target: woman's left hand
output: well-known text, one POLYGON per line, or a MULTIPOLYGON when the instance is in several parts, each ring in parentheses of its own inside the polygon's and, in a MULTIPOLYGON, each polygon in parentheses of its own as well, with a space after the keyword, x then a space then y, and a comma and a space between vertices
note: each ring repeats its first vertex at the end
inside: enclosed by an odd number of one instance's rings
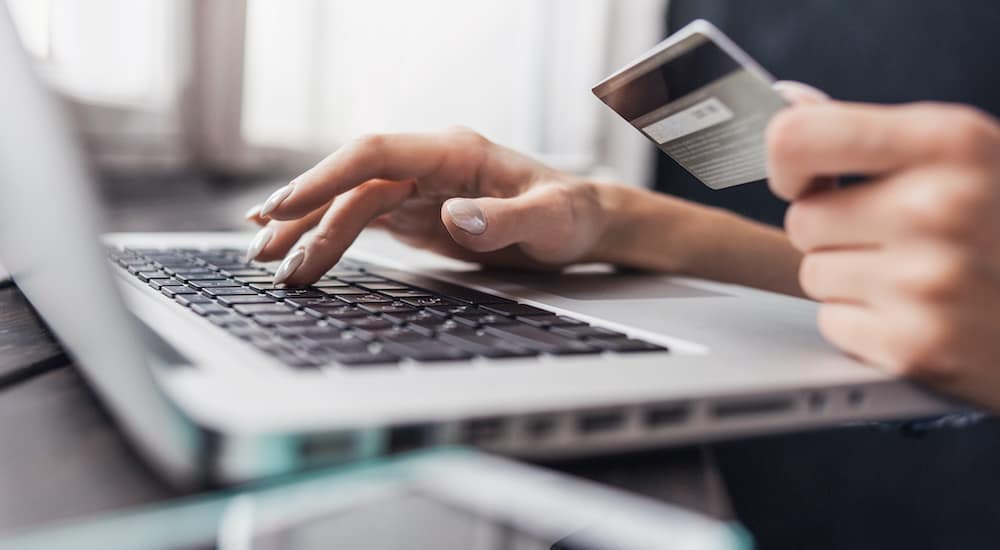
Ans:
POLYGON ((768 134, 770 185, 777 194, 793 202, 786 217, 786 230, 793 244, 806 255, 800 269, 800 283, 806 294, 822 302, 818 327, 829 341, 851 354, 895 372, 925 380, 940 389, 1000 411, 1000 125, 994 118, 968 107, 938 104, 879 106, 829 102, 790 108, 773 119, 768 134), (829 184, 834 176, 859 173, 871 177, 867 182, 841 189, 829 184))

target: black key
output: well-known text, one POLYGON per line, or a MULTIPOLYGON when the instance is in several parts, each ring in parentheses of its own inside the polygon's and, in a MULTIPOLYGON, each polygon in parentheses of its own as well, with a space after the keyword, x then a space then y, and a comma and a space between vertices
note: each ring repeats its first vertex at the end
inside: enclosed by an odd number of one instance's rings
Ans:
POLYGON ((222 314, 209 316, 208 320, 217 325, 223 327, 238 327, 250 326, 246 318, 230 312, 230 313, 224 315, 222 314))
POLYGON ((436 307, 454 305, 459 305, 459 302, 446 298, 434 296, 424 297, 403 298, 399 300, 406 304, 416 307, 436 307))
POLYGON ((383 351, 369 352, 371 351, 360 351, 362 352, 344 353, 336 353, 329 356, 336 362, 346 366, 355 367, 383 365, 389 365, 397 363, 400 358, 387 352, 383 351))
POLYGON ((332 341, 341 340, 343 331, 328 325, 319 325, 314 322, 312 326, 293 327, 279 326, 278 331, 283 334, 292 334, 316 342, 332 341))
POLYGON ((551 312, 525 304, 513 303, 508 303, 504 304, 491 304, 483 305, 482 308, 492 312, 510 316, 554 315, 551 312))
POLYGON ((241 269, 223 270, 222 274, 229 277, 241 278, 246 277, 268 277, 266 271, 256 268, 243 268, 241 269))
MULTIPOLYGON (((404 285, 393 282, 379 282, 375 283, 355 283, 360 287, 367 289, 370 291, 378 291, 384 293, 388 293, 382 291, 392 291, 397 292, 414 290, 404 285)), ((425 291, 422 295, 426 295, 425 291)))
POLYGON ((214 274, 217 272, 204 267, 165 267, 164 270, 175 274, 176 275, 182 275, 186 276, 201 275, 214 274))
POLYGON ((290 314, 259 314, 254 316, 254 321, 262 325, 269 326, 300 327, 309 327, 316 326, 318 320, 304 315, 290 314))
POLYGON ((473 354, 494 358, 501 357, 523 357, 536 356, 538 352, 513 344, 502 338, 471 329, 455 329, 457 330, 442 333, 439 337, 440 340, 473 354))
POLYGON ((232 287, 238 287, 242 286, 239 282, 226 279, 221 280, 194 280, 189 283, 193 287, 202 289, 209 288, 232 287))
POLYGON ((624 339, 628 337, 621 333, 606 328, 583 325, 577 325, 575 326, 555 326, 550 329, 554 333, 571 338, 581 339, 586 338, 595 338, 611 340, 618 339, 624 339))
POLYGON ((570 317, 564 316, 557 316, 557 322, 553 324, 561 326, 566 325, 587 325, 584 322, 570 317))
POLYGON ((453 315, 468 314, 474 314, 481 311, 477 306, 467 305, 450 305, 446 306, 439 306, 427 307, 423 310, 441 317, 449 317, 453 315))
MULTIPOLYGON (((181 305, 186 307, 195 304, 204 304, 214 302, 211 298, 197 294, 180 294, 175 297, 176 302, 181 305)), ((164 289, 171 287, 164 287, 161 291, 162 293, 164 289)))
POLYGON ((263 283, 273 283, 273 276, 267 275, 261 275, 259 276, 235 276, 234 279, 242 283, 248 284, 263 283))
POLYGON ((223 314, 227 315, 231 313, 229 309, 220 305, 212 303, 203 303, 201 304, 191 304, 190 309, 199 315, 206 316, 223 314))
POLYGON ((138 264, 130 264, 127 268, 128 271, 134 275, 143 272, 149 272, 158 270, 158 266, 154 264, 150 263, 140 263, 138 264))
POLYGON ((383 344, 385 350, 391 353, 419 361, 451 361, 468 359, 472 356, 467 352, 440 341, 430 340, 420 341, 390 341, 383 344))
POLYGON ((463 326, 474 328, 484 325, 509 324, 513 322, 510 318, 497 314, 485 312, 478 314, 474 313, 470 314, 452 315, 451 320, 463 326))
POLYGON ((359 308, 370 313, 377 314, 391 314, 410 313, 419 311, 416 308, 396 302, 390 303, 376 303, 372 304, 368 303, 360 304, 359 308))
POLYGON ((337 295, 337 298, 343 302, 351 304, 372 303, 388 303, 393 301, 392 299, 379 294, 369 293, 370 294, 350 295, 337 295))
POLYGON ((147 284, 154 289, 159 290, 166 286, 177 287, 184 286, 182 282, 175 279, 150 279, 147 284))
POLYGON ((265 304, 276 303, 276 299, 261 295, 236 295, 234 296, 221 296, 218 298, 218 302, 223 305, 232 306, 240 304, 265 304))
POLYGON ((326 340, 321 347, 325 350, 340 353, 366 352, 372 348, 371 344, 366 340, 350 335, 348 336, 342 336, 339 338, 326 340))
POLYGON ((160 292, 169 297, 173 298, 182 295, 196 295, 197 291, 185 286, 171 285, 173 286, 162 286, 159 288, 160 292))
POLYGON ((383 313, 382 317, 391 322, 397 324, 403 324, 409 322, 427 322, 440 323, 443 318, 423 310, 414 310, 416 311, 397 313, 383 313))
POLYGON ((539 328, 518 324, 487 326, 482 330, 487 334, 506 339, 512 343, 532 349, 555 354, 578 353, 593 353, 599 351, 594 348, 576 340, 569 339, 539 328))
MULTIPOLYGON (((374 290, 379 290, 380 293, 391 297, 398 298, 429 297, 433 295, 425 290, 411 289, 407 289, 403 286, 402 289, 371 289, 374 290)), ((362 285, 366 288, 371 288, 367 285, 362 285)))
POLYGON ((283 284, 279 285, 276 285, 272 282, 257 282, 255 283, 250 283, 248 286, 253 289, 260 292, 265 292, 271 290, 282 289, 287 287, 283 284))
POLYGON ((266 294, 274 298, 284 299, 289 298, 318 298, 325 297, 325 294, 314 288, 281 288, 283 289, 278 289, 266 291, 266 294))
POLYGON ((335 277, 339 280, 352 283, 383 283, 387 281, 381 277, 363 273, 358 274, 354 273, 349 274, 339 275, 335 277))
POLYGON ((319 280, 311 285, 317 288, 353 288, 347 283, 338 281, 330 280, 319 280))
POLYGON ((620 353, 643 352, 662 352, 669 351, 667 348, 657 345, 639 340, 629 339, 587 339, 587 343, 606 350, 620 353))
POLYGON ((238 324, 234 323, 225 327, 230 333, 242 339, 259 341, 264 340, 270 337, 270 332, 267 330, 243 320, 238 324))
POLYGON ((343 295, 366 295, 371 293, 367 290, 351 286, 340 286, 336 287, 319 287, 322 292, 328 295, 338 296, 343 295))
POLYGON ((296 307, 333 306, 344 306, 345 304, 341 301, 331 296, 326 296, 322 297, 287 298, 283 301, 288 304, 296 307))
POLYGON ((339 318, 363 317, 369 314, 353 306, 345 305, 341 302, 337 302, 329 305, 312 305, 304 308, 304 312, 315 317, 324 317, 329 316, 339 318))
POLYGON ((147 282, 152 279, 168 279, 172 277, 166 273, 162 271, 143 271, 136 274, 137 277, 144 282, 147 282))
POLYGON ((203 289, 204 294, 212 296, 217 296, 258 295, 258 292, 250 288, 244 287, 221 287, 217 288, 211 288, 203 289))
POLYGON ((293 314, 295 309, 283 304, 274 303, 272 304, 246 304, 234 305, 232 309, 238 313, 244 315, 261 315, 284 314, 293 314))
POLYGON ((375 329, 363 329, 355 327, 353 330, 361 337, 365 339, 371 339, 383 341, 427 340, 426 336, 406 327, 394 326, 389 328, 375 329))
POLYGON ((193 281, 218 281, 227 280, 227 278, 214 271, 206 273, 178 274, 174 275, 177 279, 190 282, 193 281))
POLYGON ((350 318, 350 327, 355 328, 372 330, 385 329, 393 327, 392 323, 386 320, 376 316, 366 316, 368 317, 354 318, 350 318))
POLYGON ((440 319, 435 321, 421 322, 411 322, 404 326, 414 331, 429 337, 433 336, 439 333, 458 329, 460 326, 452 321, 441 321, 440 319))
POLYGON ((513 303, 513 301, 457 285, 422 276, 400 271, 380 270, 376 273, 391 280, 407 284, 411 286, 426 290, 433 294, 447 296, 453 299, 467 303, 486 304, 513 303))
POLYGON ((557 322, 557 316, 553 314, 549 314, 547 315, 521 316, 516 318, 520 322, 532 326, 542 328, 546 328, 550 327, 557 322))
POLYGON ((296 368, 306 368, 319 366, 325 363, 314 359, 300 356, 284 350, 281 350, 271 354, 278 360, 288 366, 296 368))

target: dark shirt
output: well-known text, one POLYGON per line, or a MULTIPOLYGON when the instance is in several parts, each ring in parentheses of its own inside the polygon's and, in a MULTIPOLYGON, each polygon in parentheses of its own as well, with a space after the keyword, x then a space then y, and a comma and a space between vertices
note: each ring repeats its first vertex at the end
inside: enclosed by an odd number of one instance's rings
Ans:
MULTIPOLYGON (((926 433, 922 439, 904 438, 896 432, 855 427, 746 440, 718 445, 715 453, 738 516, 754 534, 761 548, 1000 548, 1000 421, 993 419, 969 427, 926 433)), ((983 0, 671 0, 667 26, 674 30, 696 18, 705 18, 718 26, 777 78, 810 83, 838 99, 884 103, 930 100, 967 103, 1000 116, 1000 1, 983 0)), ((720 206, 770 224, 781 225, 786 204, 774 197, 763 182, 720 191, 710 191, 663 154, 657 157, 657 189, 696 201, 720 206)))

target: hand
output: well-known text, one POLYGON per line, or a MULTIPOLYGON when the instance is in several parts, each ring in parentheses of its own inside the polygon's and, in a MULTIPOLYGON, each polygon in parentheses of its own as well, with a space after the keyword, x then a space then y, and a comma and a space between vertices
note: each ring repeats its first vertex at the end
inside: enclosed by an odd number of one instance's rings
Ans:
POLYGON ((775 117, 768 130, 770 185, 776 194, 793 202, 786 216, 786 230, 793 244, 805 254, 799 273, 803 292, 824 303, 819 312, 819 328, 829 341, 851 354, 900 374, 920 378, 944 390, 1000 411, 1000 125, 991 117, 967 107, 936 104, 873 106, 830 102, 818 105, 793 107, 775 117), (844 174, 870 176, 865 183, 840 189, 823 182, 844 174))
POLYGON ((301 285, 312 282, 331 269, 365 226, 381 226, 406 243, 456 258, 486 264, 525 267, 552 267, 597 257, 608 220, 600 185, 581 180, 545 166, 525 156, 492 143, 468 129, 454 129, 438 133, 371 135, 352 141, 272 195, 251 217, 266 224, 252 242, 247 256, 266 262, 287 255, 277 271, 275 281, 301 285))

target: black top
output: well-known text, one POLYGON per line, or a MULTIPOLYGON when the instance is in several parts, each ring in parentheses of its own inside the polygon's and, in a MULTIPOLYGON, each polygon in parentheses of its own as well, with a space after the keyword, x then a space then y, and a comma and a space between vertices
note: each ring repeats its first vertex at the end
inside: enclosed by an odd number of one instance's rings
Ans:
MULTIPOLYGON (((719 27, 778 79, 803 81, 825 91, 836 99, 888 103, 928 100, 960 102, 974 105, 1000 116, 1000 5, 994 0, 858 0, 770 0, 764 1, 672 0, 668 17, 668 28, 674 30, 697 18, 705 18, 719 27)), ((657 155, 657 189, 699 202, 720 206, 770 224, 781 225, 786 205, 771 194, 763 182, 715 192, 705 187, 665 155, 657 155)))

